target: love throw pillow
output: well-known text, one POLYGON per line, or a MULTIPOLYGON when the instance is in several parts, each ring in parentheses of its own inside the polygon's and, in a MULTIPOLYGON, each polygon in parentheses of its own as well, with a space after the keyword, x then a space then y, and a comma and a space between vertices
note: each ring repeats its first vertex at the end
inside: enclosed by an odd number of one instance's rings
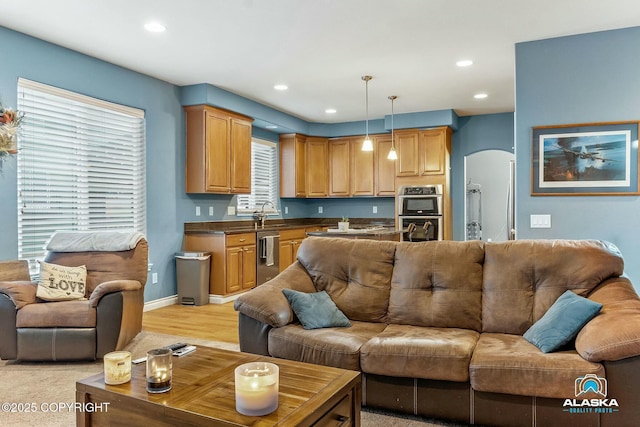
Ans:
POLYGON ((72 267, 63 266, 39 261, 40 265, 40 272, 36 296, 42 300, 51 301, 58 301, 83 299, 85 295, 87 270, 86 266, 72 267))

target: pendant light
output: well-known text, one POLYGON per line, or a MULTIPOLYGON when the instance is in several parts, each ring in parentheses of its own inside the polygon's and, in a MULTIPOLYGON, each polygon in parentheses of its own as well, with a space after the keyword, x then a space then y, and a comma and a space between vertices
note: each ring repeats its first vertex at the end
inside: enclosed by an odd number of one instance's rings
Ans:
POLYGON ((387 159, 392 160, 397 160, 398 157, 395 149, 394 126, 394 100, 398 97, 396 96, 390 96, 387 98, 391 100, 391 127, 392 145, 387 157, 387 159))
POLYGON ((365 81, 366 93, 366 135, 362 145, 362 151, 373 151, 373 145, 369 137, 368 128, 368 118, 369 114, 368 109, 368 82, 372 79, 372 75, 371 77, 366 75, 361 78, 365 81))

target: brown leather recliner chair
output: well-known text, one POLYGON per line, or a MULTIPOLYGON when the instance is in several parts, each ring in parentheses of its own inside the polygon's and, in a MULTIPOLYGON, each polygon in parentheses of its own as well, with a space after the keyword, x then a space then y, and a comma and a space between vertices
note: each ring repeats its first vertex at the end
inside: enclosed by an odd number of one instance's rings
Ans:
MULTIPOLYGON (((121 349, 141 331, 144 300, 143 295, 148 269, 148 245, 146 239, 140 237, 129 250, 73 252, 48 251, 45 262, 67 266, 86 265, 87 273, 85 300, 47 302, 36 298, 37 282, 31 282, 27 261, 10 261, 0 262, 0 358, 5 360, 50 361, 94 360, 102 357, 108 352, 121 349)), ((92 239, 91 232, 84 235, 92 239)))

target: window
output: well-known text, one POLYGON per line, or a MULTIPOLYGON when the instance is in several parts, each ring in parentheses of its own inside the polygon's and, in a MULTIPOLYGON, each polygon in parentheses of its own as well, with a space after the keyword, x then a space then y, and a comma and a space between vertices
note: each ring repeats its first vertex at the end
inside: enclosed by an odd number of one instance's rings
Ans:
POLYGON ((145 123, 143 111, 88 97, 19 78, 18 87, 18 108, 26 114, 18 144, 18 232, 19 258, 33 261, 43 258, 45 244, 54 231, 115 230, 134 230, 146 233, 145 123))
POLYGON ((240 215, 247 215, 261 209, 266 202, 265 212, 273 214, 277 214, 278 191, 277 145, 272 142, 254 139, 252 142, 252 180, 251 184, 252 192, 250 195, 238 195, 237 200, 237 210, 240 215), (270 201, 273 205, 266 203, 270 201))

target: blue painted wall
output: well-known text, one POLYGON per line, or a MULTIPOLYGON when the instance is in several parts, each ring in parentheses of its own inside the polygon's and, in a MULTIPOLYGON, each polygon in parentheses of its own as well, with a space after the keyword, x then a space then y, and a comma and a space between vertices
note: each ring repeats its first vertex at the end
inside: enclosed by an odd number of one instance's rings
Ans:
POLYGON ((640 54, 640 27, 516 44, 516 106, 515 127, 517 177, 517 238, 591 238, 611 241, 619 247, 625 258, 625 268, 636 289, 640 289, 640 231, 637 218, 640 211, 640 198, 636 196, 574 196, 530 197, 531 134, 533 126, 563 124, 639 120, 640 116, 640 54), (530 214, 551 214, 552 229, 529 229, 530 214))
POLYGON ((453 240, 464 240, 464 206, 465 194, 464 171, 464 157, 479 151, 495 149, 504 151, 513 152, 514 142, 514 114, 510 113, 459 117, 458 122, 458 131, 453 133, 452 141, 451 164, 451 186, 453 219, 453 240))
MULTIPOLYGON (((0 94, 5 105, 15 107, 17 103, 17 78, 21 77, 113 102, 143 109, 146 115, 147 161, 147 237, 150 248, 150 262, 154 264, 153 271, 158 273, 159 283, 153 286, 149 280, 145 292, 145 300, 149 301, 175 293, 174 253, 180 249, 184 219, 181 215, 180 203, 175 202, 184 199, 184 123, 178 88, 170 84, 22 34, 0 27, 0 94)), ((16 171, 15 158, 5 164, 3 174, 0 178, 0 217, 3 225, 0 229, 0 259, 17 259, 17 214, 16 171)))

